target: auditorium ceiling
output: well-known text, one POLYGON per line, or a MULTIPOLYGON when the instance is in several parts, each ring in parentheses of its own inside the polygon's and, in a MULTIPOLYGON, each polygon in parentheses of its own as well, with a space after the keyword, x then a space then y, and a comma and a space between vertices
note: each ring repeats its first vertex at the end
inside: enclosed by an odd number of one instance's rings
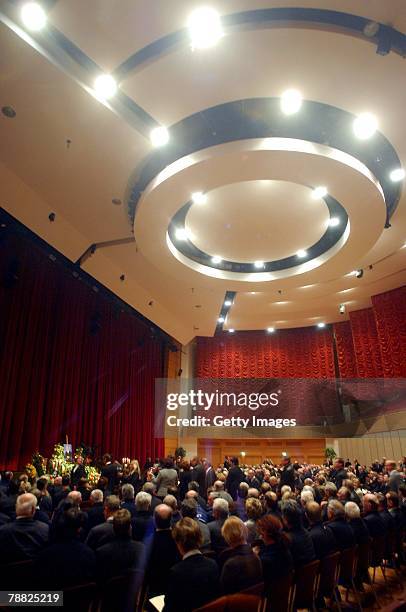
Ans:
MULTIPOLYGON (((21 1, 0 0, 0 206, 133 307, 183 344, 197 335, 210 336, 218 329, 235 330, 312 326, 347 319, 349 311, 370 306, 370 296, 403 285, 406 280, 406 198, 401 169, 406 167, 406 2, 402 0, 299 0, 212 0, 207 3, 190 0, 42 0, 47 19, 43 29, 33 30, 21 20, 21 1), (95 79, 105 73, 115 78, 117 93, 96 91, 95 79), (193 11, 207 5, 218 13, 201 13, 194 21, 193 43, 188 26, 193 11)), ((110 78, 103 86, 114 87, 110 78)))

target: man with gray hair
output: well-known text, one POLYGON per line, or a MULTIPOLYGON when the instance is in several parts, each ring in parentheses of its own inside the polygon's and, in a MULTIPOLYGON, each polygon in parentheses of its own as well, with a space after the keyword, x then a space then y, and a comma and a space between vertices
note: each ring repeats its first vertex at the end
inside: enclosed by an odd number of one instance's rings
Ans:
POLYGON ((156 487, 154 483, 152 482, 145 482, 142 488, 142 492, 144 492, 148 493, 151 497, 151 511, 153 512, 157 506, 158 505, 162 503, 162 500, 156 496, 156 487))
POLYGON ((354 502, 350 501, 345 504, 345 514, 347 521, 353 532, 357 545, 364 544, 369 541, 369 533, 365 521, 361 518, 360 507, 354 502))
POLYGON ((49 526, 41 521, 35 521, 33 517, 35 513, 37 505, 37 499, 32 493, 26 493, 17 497, 16 504, 16 519, 0 527, 0 564, 9 563, 34 558, 39 552, 43 548, 47 545, 49 537, 49 526))
POLYGON ((345 519, 345 514, 344 505, 339 501, 335 499, 332 499, 328 502, 327 509, 328 522, 326 526, 328 529, 332 531, 340 551, 355 546, 355 538, 352 530, 345 519))
POLYGON ((86 543, 91 549, 95 550, 106 544, 114 539, 113 521, 115 513, 120 509, 120 501, 118 497, 114 495, 109 495, 104 502, 104 514, 105 522, 94 527, 90 531, 86 539, 86 543))
POLYGON ((213 502, 213 521, 208 524, 212 548, 215 552, 218 555, 227 548, 227 544, 221 532, 223 526, 229 515, 229 505, 227 501, 220 497, 216 497, 213 502))
POLYGON ((133 539, 137 541, 144 541, 145 537, 152 536, 154 528, 151 504, 152 498, 151 494, 143 490, 138 493, 135 498, 135 505, 136 509, 135 514, 132 520, 132 531, 133 539))
POLYGON ((385 523, 382 519, 378 511, 379 500, 378 500, 377 496, 371 493, 368 493, 363 496, 363 503, 364 519, 368 529, 370 536, 373 538, 380 536, 386 536, 386 531, 387 531, 385 523))
POLYGON ((90 506, 86 513, 87 515, 87 519, 85 529, 86 534, 94 527, 101 524, 105 521, 104 515, 103 500, 103 492, 99 489, 94 489, 90 495, 90 506))
POLYGON ((121 491, 121 496, 122 500, 121 503, 121 508, 129 511, 133 519, 135 515, 136 507, 134 501, 134 489, 133 484, 127 483, 122 486, 121 491))

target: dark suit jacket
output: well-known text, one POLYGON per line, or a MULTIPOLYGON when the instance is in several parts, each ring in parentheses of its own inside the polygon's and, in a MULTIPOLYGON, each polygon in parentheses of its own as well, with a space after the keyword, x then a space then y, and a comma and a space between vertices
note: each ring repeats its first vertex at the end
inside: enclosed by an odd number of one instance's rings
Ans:
POLYGON ((115 538, 114 534, 113 525, 113 521, 107 521, 103 523, 92 528, 89 532, 86 539, 85 543, 94 551, 104 545, 110 542, 115 538))
POLYGON ((42 522, 33 520, 32 518, 19 518, 0 527, 0 564, 16 562, 22 560, 35 558, 42 548, 48 544, 49 536, 49 526, 42 522))
POLYGON ((87 546, 77 539, 66 541, 58 541, 46 548, 39 554, 36 565, 36 571, 38 583, 44 588, 52 590, 57 589, 61 589, 65 586, 89 582, 94 580, 96 573, 96 560, 94 552, 87 546))
POLYGON ((4 525, 6 523, 10 522, 10 520, 11 520, 9 516, 5 514, 0 512, 0 526, 4 525))
POLYGON ((220 594, 218 570, 217 564, 213 560, 205 558, 202 554, 195 554, 178 563, 170 570, 168 582, 168 589, 165 598, 164 612, 189 612, 204 605, 208 602, 217 598, 220 594))
POLYGON ((369 540, 369 533, 365 521, 361 518, 357 518, 349 521, 348 523, 352 530, 354 535, 356 544, 359 545, 367 543, 369 540))
POLYGON ((104 507, 103 502, 98 502, 89 507, 86 511, 87 516, 87 520, 85 530, 86 534, 94 527, 101 524, 105 522, 104 511, 104 507))
POLYGON ((299 567, 308 563, 316 559, 315 549, 314 548, 312 539, 309 533, 303 528, 299 528, 287 532, 287 535, 290 541, 290 549, 295 567, 299 567))
POLYGON ((254 553, 249 545, 241 545, 231 549, 227 549, 221 553, 219 562, 222 566, 220 581, 223 593, 228 594, 236 593, 255 585, 262 581, 262 566, 258 556, 254 553))
POLYGON ((210 466, 205 473, 205 489, 204 494, 207 495, 207 489, 213 485, 217 478, 216 479, 216 474, 212 466, 210 466))
POLYGON ((232 466, 229 471, 226 479, 225 488, 234 500, 236 499, 239 485, 244 479, 244 474, 241 469, 237 466, 232 466))
POLYGON ((344 518, 336 518, 326 524, 326 528, 332 531, 338 546, 338 550, 342 551, 342 550, 353 547, 356 543, 353 531, 349 525, 344 518))
POLYGON ((102 476, 108 479, 107 489, 110 495, 113 491, 118 482, 118 477, 117 472, 118 474, 119 465, 115 463, 110 463, 107 465, 103 466, 101 472, 101 476, 102 476))
POLYGON ((115 538, 96 550, 97 570, 97 578, 104 581, 114 576, 120 575, 128 569, 136 569, 144 567, 145 557, 145 549, 142 543, 133 541, 130 537, 124 538, 115 538))
POLYGON ((281 542, 270 545, 265 545, 261 548, 259 556, 262 564, 263 572, 263 578, 266 586, 269 586, 270 583, 289 574, 293 569, 293 560, 289 547, 281 542))
POLYGON ((202 464, 198 463, 192 470, 192 481, 196 481, 199 485, 199 492, 201 496, 206 497, 207 490, 205 489, 206 483, 206 477, 205 470, 202 464))
POLYGON ((77 464, 72 468, 71 475, 71 485, 72 487, 76 486, 76 488, 79 484, 81 478, 86 478, 86 474, 85 467, 83 464, 77 464))
POLYGON ((171 529, 154 531, 148 562, 147 575, 147 581, 149 585, 149 593, 151 597, 160 594, 167 592, 168 585, 169 571, 175 564, 180 562, 181 558, 176 545, 172 537, 171 529))
POLYGON ((210 534, 211 543, 211 547, 216 553, 218 555, 224 550, 228 547, 226 542, 221 534, 221 529, 226 519, 217 519, 207 524, 210 534))
POLYGON ((152 536, 154 529, 153 519, 152 512, 148 511, 136 511, 135 515, 132 521, 132 535, 134 540, 139 541, 143 541, 147 538, 152 536))
POLYGON ((329 531, 324 524, 320 522, 311 526, 309 529, 309 533, 312 540, 316 555, 316 559, 322 559, 326 556, 338 550, 338 547, 333 533, 330 529, 329 531))
POLYGON ((293 464, 290 463, 285 466, 281 472, 280 477, 280 487, 287 485, 291 487, 293 491, 295 487, 295 470, 293 464))
POLYGON ((364 516, 364 520, 368 529, 370 536, 373 538, 381 536, 386 536, 386 527, 385 523, 380 516, 379 512, 372 512, 364 516))
POLYGON ((347 479, 348 477, 347 471, 344 468, 340 470, 333 470, 331 474, 331 478, 333 483, 336 485, 337 489, 341 488, 342 486, 343 481, 347 479))
POLYGON ((125 501, 121 503, 121 508, 123 509, 127 509, 130 513, 132 518, 134 518, 136 514, 136 507, 134 501, 125 501))

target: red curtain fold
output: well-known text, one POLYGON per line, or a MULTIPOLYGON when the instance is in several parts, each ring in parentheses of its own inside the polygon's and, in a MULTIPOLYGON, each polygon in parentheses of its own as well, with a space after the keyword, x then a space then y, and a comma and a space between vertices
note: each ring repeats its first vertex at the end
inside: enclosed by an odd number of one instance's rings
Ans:
POLYGON ((274 335, 268 335, 262 331, 239 332, 234 335, 227 333, 221 334, 212 338, 198 337, 197 342, 196 365, 196 377, 202 378, 335 378, 332 335, 330 330, 322 330, 311 328, 299 328, 301 329, 280 330, 274 335))
POLYGON ((10 467, 14 469, 22 467, 36 449, 48 457, 54 444, 68 436, 74 446, 83 443, 96 446, 99 452, 111 452, 119 458, 123 456, 137 457, 143 462, 146 456, 162 455, 164 441, 154 437, 154 380, 165 376, 165 351, 162 341, 151 337, 150 327, 134 314, 120 309, 119 305, 73 276, 66 267, 50 259, 39 247, 18 235, 10 235, 0 245, 0 468, 10 467))
POLYGON ((340 377, 343 378, 357 378, 357 366, 355 356, 351 326, 350 321, 343 321, 334 324, 334 333, 340 377))
POLYGON ((406 377, 406 286, 404 286, 372 297, 372 302, 375 315, 377 331, 379 341, 382 360, 383 374, 386 377, 406 377))
POLYGON ((374 313, 372 307, 355 311, 349 313, 357 368, 357 377, 362 378, 378 378, 383 376, 381 353, 374 313))

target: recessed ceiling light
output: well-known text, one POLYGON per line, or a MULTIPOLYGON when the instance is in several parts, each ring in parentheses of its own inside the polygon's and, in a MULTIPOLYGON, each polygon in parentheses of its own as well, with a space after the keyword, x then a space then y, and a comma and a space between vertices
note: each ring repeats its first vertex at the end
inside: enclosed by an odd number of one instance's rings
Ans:
POLYGON ((218 318, 218 323, 223 323, 225 322, 225 318, 221 316, 221 317, 218 318))
POLYGON ((210 7, 202 7, 193 11, 189 17, 187 24, 191 41, 192 48, 202 49, 210 47, 216 44, 223 35, 223 32, 220 15, 216 10, 210 7))
POLYGON ((103 74, 98 76, 95 80, 94 85, 94 89, 96 93, 100 98, 104 99, 108 99, 114 96, 117 90, 117 84, 115 79, 111 75, 107 74, 103 74))
POLYGON ((318 186, 312 190, 312 198, 315 199, 320 199, 325 197, 328 193, 328 191, 326 187, 324 186, 318 186))
POLYGON ((232 303, 230 300, 226 300, 224 303, 224 306, 229 307, 233 304, 232 303))
POLYGON ((251 291, 250 293, 251 295, 255 295, 257 293, 255 291, 251 291))
POLYGON ((267 330, 268 333, 273 333, 275 332, 275 328, 273 327, 268 327, 267 330))
POLYGON ((319 322, 317 325, 318 328, 323 328, 327 325, 323 322, 319 322))
POLYGON ((176 228, 175 235, 177 240, 187 240, 189 237, 189 235, 188 231, 184 228, 178 228, 177 230, 176 228))
POLYGON ((331 217, 329 220, 328 225, 331 227, 335 227, 339 225, 340 223, 340 219, 337 217, 331 217))
POLYGON ((390 178, 393 182, 397 182, 401 181, 405 178, 406 174, 405 170, 402 168, 398 168, 393 170, 392 170, 390 174, 390 178))
POLYGON ((194 204, 203 204, 207 202, 207 196, 205 193, 198 191, 200 192, 196 192, 192 193, 192 200, 194 204))
POLYGON ((23 23, 27 29, 34 31, 39 31, 46 25, 47 19, 46 13, 43 9, 38 3, 34 2, 29 2, 24 4, 21 10, 21 18, 23 23))
POLYGON ((152 129, 150 133, 150 140, 153 146, 158 147, 163 146, 167 144, 169 140, 169 132, 166 127, 162 126, 157 127, 152 129))
POLYGON ((258 269, 260 269, 264 267, 264 262, 259 260, 254 262, 254 267, 258 269))
POLYGON ((214 256, 213 256, 211 260, 213 264, 218 264, 222 262, 222 258, 220 256, 216 255, 214 256))
POLYGON ((289 115, 294 114, 299 111, 302 105, 302 95, 298 90, 294 89, 289 89, 284 92, 281 97, 281 109, 284 114, 289 115))
POLYGON ((234 333, 235 331, 235 329, 231 328, 227 331, 230 333, 234 333))
POLYGON ((298 258, 305 258, 307 255, 307 251, 303 249, 299 249, 296 254, 298 258))
POLYGON ((376 118, 372 113, 366 112, 361 114, 354 120, 353 125, 353 130, 356 137, 362 140, 366 140, 373 136, 377 129, 378 123, 376 118))

